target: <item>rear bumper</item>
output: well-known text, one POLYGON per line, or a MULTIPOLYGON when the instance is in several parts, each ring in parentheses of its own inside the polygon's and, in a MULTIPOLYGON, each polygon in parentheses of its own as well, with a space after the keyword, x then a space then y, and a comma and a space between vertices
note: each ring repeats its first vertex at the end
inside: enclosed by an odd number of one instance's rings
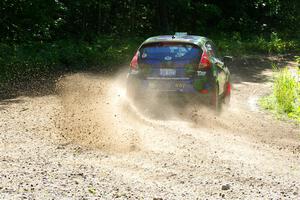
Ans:
POLYGON ((133 74, 129 73, 128 76, 128 82, 131 82, 131 84, 134 84, 136 88, 138 87, 140 91, 147 92, 169 93, 184 93, 201 94, 200 90, 205 90, 209 93, 211 91, 212 87, 213 84, 208 81, 206 81, 199 83, 199 77, 191 78, 193 77, 142 77, 137 74, 133 74))
POLYGON ((141 86, 143 89, 161 92, 169 92, 188 93, 195 93, 197 92, 193 86, 193 80, 188 78, 162 78, 152 77, 148 77, 145 79, 141 80, 141 86))

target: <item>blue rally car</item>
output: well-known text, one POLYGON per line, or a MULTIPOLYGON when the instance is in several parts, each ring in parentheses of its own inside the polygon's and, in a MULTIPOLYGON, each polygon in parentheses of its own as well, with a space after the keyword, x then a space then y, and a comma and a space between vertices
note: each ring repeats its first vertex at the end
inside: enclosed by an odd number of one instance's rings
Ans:
POLYGON ((215 109, 219 111, 223 103, 228 103, 230 99, 231 88, 230 77, 230 73, 226 64, 233 58, 227 56, 220 58, 213 42, 209 39, 205 37, 190 35, 183 33, 177 33, 174 35, 167 35, 152 37, 143 42, 138 49, 131 62, 127 80, 127 92, 129 96, 135 99, 140 99, 145 97, 154 92, 162 94, 169 94, 171 93, 189 95, 199 98, 199 102, 207 102, 215 109))

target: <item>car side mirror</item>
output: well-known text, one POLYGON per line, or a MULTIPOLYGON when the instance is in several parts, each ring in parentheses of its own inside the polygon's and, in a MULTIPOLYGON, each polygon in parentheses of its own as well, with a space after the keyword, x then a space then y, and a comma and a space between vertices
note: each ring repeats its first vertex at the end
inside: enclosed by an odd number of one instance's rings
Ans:
POLYGON ((231 56, 224 56, 223 59, 224 63, 227 64, 231 63, 233 61, 233 57, 231 56))

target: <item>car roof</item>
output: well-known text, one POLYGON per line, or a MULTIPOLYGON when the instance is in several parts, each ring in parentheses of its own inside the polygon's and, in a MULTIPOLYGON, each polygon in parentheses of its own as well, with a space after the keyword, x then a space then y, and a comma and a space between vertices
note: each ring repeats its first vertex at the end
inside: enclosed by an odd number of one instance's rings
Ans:
POLYGON ((186 35, 182 36, 172 35, 159 35, 161 36, 157 36, 151 37, 144 41, 141 46, 145 44, 160 42, 180 42, 193 44, 198 46, 202 46, 207 41, 209 41, 209 39, 205 37, 193 35, 186 35))

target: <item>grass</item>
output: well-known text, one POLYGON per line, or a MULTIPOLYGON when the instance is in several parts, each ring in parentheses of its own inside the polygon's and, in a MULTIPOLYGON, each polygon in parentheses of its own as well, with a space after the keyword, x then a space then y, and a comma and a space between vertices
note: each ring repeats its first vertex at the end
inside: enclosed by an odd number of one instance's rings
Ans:
POLYGON ((272 111, 279 117, 287 116, 288 117, 295 120, 300 124, 300 84, 299 79, 300 75, 300 71, 299 66, 291 70, 291 68, 285 68, 280 70, 276 69, 276 75, 275 79, 272 93, 268 96, 264 97, 260 100, 260 105, 264 108, 272 111))

